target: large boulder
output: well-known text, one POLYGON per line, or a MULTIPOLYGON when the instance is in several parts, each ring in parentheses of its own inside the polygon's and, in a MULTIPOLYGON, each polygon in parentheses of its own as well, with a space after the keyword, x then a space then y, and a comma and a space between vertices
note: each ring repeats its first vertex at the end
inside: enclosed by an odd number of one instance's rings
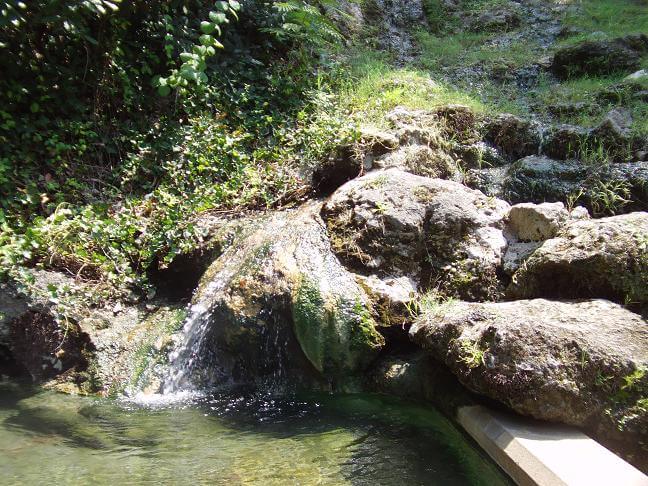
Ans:
POLYGON ((290 382, 300 384, 346 387, 374 359, 385 342, 376 330, 367 295, 355 279, 340 263, 331 250, 325 226, 319 216, 322 203, 309 203, 299 209, 270 215, 215 261, 206 273, 194 297, 192 310, 185 327, 185 341, 181 343, 172 359, 173 367, 184 371, 170 381, 173 389, 187 385, 186 381, 211 384, 222 384, 226 382, 290 382))
POLYGON ((630 72, 639 68, 642 55, 648 52, 648 37, 644 34, 637 34, 609 40, 594 40, 581 42, 575 45, 562 48, 557 51, 553 59, 552 70, 556 75, 562 78, 568 78, 574 76, 611 74, 619 71, 624 72, 630 72))
POLYGON ((644 442, 648 429, 648 411, 644 405, 648 388, 648 322, 640 316, 608 301, 600 300, 565 302, 539 299, 497 303, 448 302, 422 314, 409 331, 411 339, 448 366, 464 385, 474 392, 498 401, 521 414, 545 420, 565 423, 585 428, 601 440, 635 458, 647 457, 644 442))
POLYGON ((508 291, 511 298, 526 298, 541 297, 564 298, 599 297, 629 303, 644 304, 648 302, 648 212, 638 212, 600 219, 570 221, 557 237, 547 240, 530 255, 514 275, 508 291))
POLYGON ((349 182, 332 195, 323 208, 323 216, 329 231, 333 249, 343 261, 361 273, 392 277, 403 276, 412 277, 417 285, 436 285, 445 293, 471 299, 493 297, 497 292, 499 282, 496 274, 506 243, 502 230, 509 207, 505 202, 487 197, 456 182, 421 177, 396 169, 377 171, 349 182))

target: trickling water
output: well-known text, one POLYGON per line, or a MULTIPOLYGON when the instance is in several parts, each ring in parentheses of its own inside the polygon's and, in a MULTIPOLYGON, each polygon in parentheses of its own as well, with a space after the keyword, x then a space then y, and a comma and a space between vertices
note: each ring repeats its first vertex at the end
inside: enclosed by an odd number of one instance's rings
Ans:
POLYGON ((181 333, 181 341, 170 354, 167 375, 162 382, 161 392, 166 395, 190 392, 197 392, 195 384, 192 380, 193 375, 203 359, 203 355, 205 340, 208 333, 208 329, 212 322, 211 317, 211 307, 210 303, 216 293, 222 291, 233 274, 233 271, 224 270, 202 290, 200 301, 191 307, 181 333))

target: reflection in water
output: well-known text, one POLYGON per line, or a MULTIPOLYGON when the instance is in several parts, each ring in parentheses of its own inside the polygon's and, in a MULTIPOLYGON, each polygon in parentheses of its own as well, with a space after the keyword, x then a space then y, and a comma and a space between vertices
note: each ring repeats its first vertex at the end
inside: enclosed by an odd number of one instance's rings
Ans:
POLYGON ((509 484, 502 474, 447 421, 433 410, 371 395, 312 395, 288 398, 268 396, 217 396, 168 408, 145 408, 129 403, 67 396, 10 385, 0 385, 0 467, 3 484, 36 484, 60 482, 67 484, 124 484, 145 483, 186 484, 347 484, 358 485, 437 484, 442 485, 509 484))

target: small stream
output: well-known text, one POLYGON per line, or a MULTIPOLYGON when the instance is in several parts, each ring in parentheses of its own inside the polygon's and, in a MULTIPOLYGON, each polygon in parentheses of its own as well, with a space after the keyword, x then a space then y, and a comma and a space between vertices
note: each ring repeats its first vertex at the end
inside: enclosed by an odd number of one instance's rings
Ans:
POLYGON ((287 484, 422 485, 498 485, 511 483, 483 454, 448 421, 435 410, 375 395, 311 395, 280 398, 266 395, 215 396, 180 405, 161 407, 144 407, 127 402, 56 394, 31 386, 0 383, 0 468, 3 484, 174 484, 283 485, 287 484))

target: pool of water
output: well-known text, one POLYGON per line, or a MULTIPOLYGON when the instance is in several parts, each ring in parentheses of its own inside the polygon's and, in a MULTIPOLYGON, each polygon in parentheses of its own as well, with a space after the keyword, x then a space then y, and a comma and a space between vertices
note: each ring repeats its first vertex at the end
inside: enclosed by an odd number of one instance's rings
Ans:
POLYGON ((2 484, 141 484, 316 485, 490 485, 511 484, 498 468, 451 423, 433 409, 374 395, 312 395, 281 398, 269 395, 237 396, 213 396, 188 403, 154 407, 113 400, 69 396, 13 384, 0 384, 0 467, 2 484))

